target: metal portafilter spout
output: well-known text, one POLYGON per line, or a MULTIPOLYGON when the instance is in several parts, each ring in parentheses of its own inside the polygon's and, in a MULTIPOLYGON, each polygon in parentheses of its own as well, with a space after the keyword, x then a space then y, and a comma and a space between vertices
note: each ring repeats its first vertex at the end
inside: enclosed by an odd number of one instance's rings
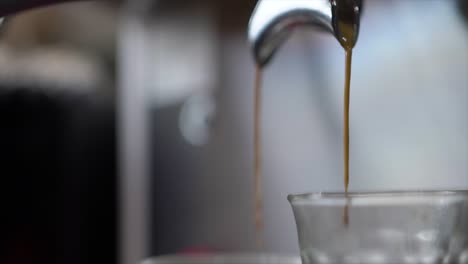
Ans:
POLYGON ((351 49, 355 44, 358 38, 360 21, 360 17, 362 10, 362 0, 260 0, 257 5, 251 17, 248 29, 248 35, 249 43, 253 51, 254 58, 258 66, 263 67, 269 62, 275 53, 288 38, 296 27, 307 26, 311 25, 319 28, 334 35, 336 38, 345 49, 351 49))

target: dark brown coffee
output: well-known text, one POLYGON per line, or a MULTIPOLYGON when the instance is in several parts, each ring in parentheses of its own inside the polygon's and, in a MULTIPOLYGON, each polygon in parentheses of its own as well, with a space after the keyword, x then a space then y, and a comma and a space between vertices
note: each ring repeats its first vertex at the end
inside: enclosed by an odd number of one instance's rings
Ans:
POLYGON ((262 97, 261 92, 262 88, 261 84, 262 80, 262 68, 259 66, 257 66, 255 72, 254 95, 254 140, 254 186, 255 194, 254 202, 255 214, 254 212, 255 221, 257 244, 258 247, 261 248, 263 244, 262 238, 261 234, 263 230, 263 199, 261 171, 262 167, 261 161, 262 157, 261 152, 261 101, 262 97))

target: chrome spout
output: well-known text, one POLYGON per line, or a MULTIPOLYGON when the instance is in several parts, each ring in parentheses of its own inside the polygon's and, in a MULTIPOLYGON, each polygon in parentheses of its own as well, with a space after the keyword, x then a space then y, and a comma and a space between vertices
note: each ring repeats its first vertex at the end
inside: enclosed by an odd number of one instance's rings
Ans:
POLYGON ((296 27, 307 26, 315 26, 335 36, 343 46, 343 32, 339 29, 338 21, 352 24, 354 32, 352 41, 354 46, 357 39, 361 9, 361 0, 264 0, 260 0, 257 5, 251 17, 248 29, 248 39, 257 65, 261 67, 265 66, 284 42, 289 38, 292 32, 296 27))

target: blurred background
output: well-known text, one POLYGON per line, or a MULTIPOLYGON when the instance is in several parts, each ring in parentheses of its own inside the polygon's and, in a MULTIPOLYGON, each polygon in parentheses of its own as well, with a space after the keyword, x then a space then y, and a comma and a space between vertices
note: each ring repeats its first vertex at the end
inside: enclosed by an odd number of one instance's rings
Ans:
MULTIPOLYGON (((257 1, 164 1, 133 1, 87 2, 63 4, 26 12, 8 18, 0 28, 0 143, 0 203, 2 208, 0 246, 0 263, 112 263, 133 264, 146 257, 170 253, 256 251, 253 218, 253 145, 252 126, 254 65, 246 38, 247 23, 257 1)), ((351 101, 351 191, 373 190, 468 189, 468 0, 393 0, 389 1, 366 1, 359 40, 354 53, 351 101)), ((297 237, 293 217, 285 196, 291 193, 326 191, 342 191, 342 92, 344 81, 344 51, 330 35, 307 29, 299 29, 264 71, 263 126, 265 223, 263 251, 285 254, 298 254, 297 237)))

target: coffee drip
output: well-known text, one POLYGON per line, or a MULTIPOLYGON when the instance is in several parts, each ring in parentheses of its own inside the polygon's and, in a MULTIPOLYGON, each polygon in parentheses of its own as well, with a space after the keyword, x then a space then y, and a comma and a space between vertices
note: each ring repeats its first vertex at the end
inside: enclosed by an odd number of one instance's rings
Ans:
MULTIPOLYGON (((254 106, 254 169, 255 225, 257 233, 257 241, 262 241, 259 238, 263 228, 261 174, 261 127, 260 123, 261 103, 261 75, 263 69, 271 60, 275 53, 296 27, 308 25, 318 26, 334 35, 345 51, 345 78, 343 112, 343 127, 344 191, 348 193, 349 179, 349 114, 352 56, 352 51, 358 39, 362 4, 361 0, 312 0, 306 1, 302 0, 278 1, 264 0, 259 2, 252 16, 249 26, 249 39, 256 63, 256 69, 254 89, 255 93, 254 106)), ((346 227, 349 223, 349 209, 347 204, 344 209, 343 222, 346 227)))

